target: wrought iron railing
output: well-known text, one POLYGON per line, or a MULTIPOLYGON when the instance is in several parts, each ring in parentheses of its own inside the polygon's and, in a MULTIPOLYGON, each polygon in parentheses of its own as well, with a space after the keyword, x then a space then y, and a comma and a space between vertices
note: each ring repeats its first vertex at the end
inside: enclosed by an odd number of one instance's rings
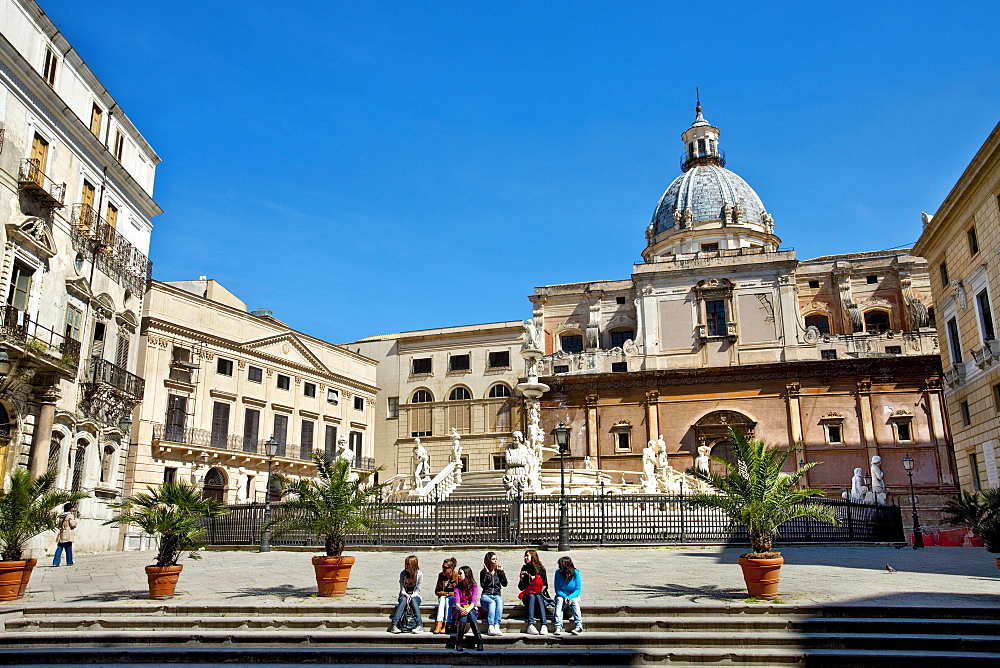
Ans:
POLYGON ((74 249, 91 254, 99 269, 110 276, 121 285, 137 293, 143 291, 146 281, 151 275, 151 264, 146 255, 141 252, 88 204, 79 203, 72 205, 70 219, 74 249))
MULTIPOLYGON (((397 505, 401 512, 385 512, 393 524, 372 537, 357 535, 348 537, 349 545, 528 545, 555 544, 558 540, 559 496, 512 499, 497 497, 439 501, 404 502, 397 505)), ((749 544, 745 528, 728 520, 719 510, 693 507, 687 495, 606 495, 567 496, 570 544, 582 545, 718 543, 749 544)), ((901 543, 904 539, 900 507, 857 504, 835 499, 813 499, 807 502, 835 507, 842 520, 839 528, 802 517, 782 524, 778 543, 824 542, 901 543)), ((257 544, 263 524, 264 503, 230 505, 231 513, 206 523, 212 545, 257 544)), ((303 531, 270 538, 273 545, 321 546, 324 541, 303 531)), ((280 504, 271 504, 273 518, 292 511, 280 504)))
POLYGON ((56 183, 43 172, 38 158, 25 158, 21 160, 18 176, 18 182, 19 188, 44 205, 53 208, 61 208, 64 204, 66 187, 65 183, 56 183))
POLYGON ((0 335, 4 340, 18 344, 27 352, 45 356, 59 361, 63 364, 72 367, 75 373, 79 363, 81 345, 79 341, 62 335, 51 329, 31 320, 28 313, 9 306, 0 307, 0 335))
MULTIPOLYGON (((267 440, 241 434, 232 434, 203 429, 167 424, 153 424, 153 439, 159 441, 237 451, 262 454, 266 453, 265 444, 267 440)), ((305 460, 311 459, 312 448, 295 444, 280 443, 276 456, 298 458, 305 460)))
POLYGON ((699 164, 717 164, 723 168, 726 163, 726 159, 724 151, 720 149, 716 149, 718 153, 705 153, 693 154, 686 152, 680 157, 680 166, 682 171, 687 171, 688 168, 699 164))
POLYGON ((97 358, 92 358, 87 363, 83 379, 85 383, 104 384, 132 398, 141 400, 144 390, 144 379, 109 361, 97 358))

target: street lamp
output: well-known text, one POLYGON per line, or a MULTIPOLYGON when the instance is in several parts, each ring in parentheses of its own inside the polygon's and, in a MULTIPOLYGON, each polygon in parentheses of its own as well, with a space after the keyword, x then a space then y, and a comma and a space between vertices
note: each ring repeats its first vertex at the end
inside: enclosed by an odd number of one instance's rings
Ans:
POLYGON ((265 451, 268 457, 268 472, 265 493, 264 522, 264 527, 261 536, 259 552, 270 552, 270 529, 268 525, 271 518, 271 508, 270 504, 273 460, 277 453, 279 444, 271 434, 268 440, 264 443, 265 451))
POLYGON ((560 495, 559 518, 559 530, 558 547, 559 551, 569 551, 569 536, 567 510, 567 505, 565 493, 565 455, 569 448, 569 439, 570 431, 562 421, 554 430, 555 434, 560 458, 560 495))
POLYGON ((907 453, 902 460, 903 465, 909 477, 909 481, 911 498, 913 525, 913 533, 914 537, 913 544, 913 549, 924 548, 924 544, 916 507, 913 480, 914 459, 907 453))

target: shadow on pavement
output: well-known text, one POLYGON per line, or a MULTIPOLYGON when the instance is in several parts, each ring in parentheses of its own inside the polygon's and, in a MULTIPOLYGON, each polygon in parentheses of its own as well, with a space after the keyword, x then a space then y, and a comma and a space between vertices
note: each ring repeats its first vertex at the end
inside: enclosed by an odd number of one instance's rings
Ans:
POLYGON ((634 594, 644 594, 647 599, 684 596, 689 597, 694 601, 705 599, 727 601, 743 599, 747 596, 745 589, 725 588, 714 585, 692 586, 677 584, 666 584, 662 585, 634 585, 625 589, 617 590, 634 594))
POLYGON ((248 587, 240 588, 235 592, 229 596, 230 598, 239 597, 253 597, 270 596, 307 598, 316 596, 317 591, 315 586, 305 587, 296 587, 292 585, 281 585, 266 587, 248 587))
POLYGON ((67 602, 75 603, 90 602, 108 602, 141 599, 149 600, 149 589, 143 590, 130 590, 108 591, 96 592, 67 599, 67 602))
POLYGON ((921 591, 923 592, 904 592, 860 598, 841 600, 821 605, 823 608, 834 609, 847 606, 869 607, 890 609, 894 607, 919 607, 926 613, 928 609, 939 608, 963 608, 962 616, 967 618, 976 617, 973 608, 982 608, 990 610, 989 618, 995 617, 1000 609, 1000 594, 992 594, 937 592, 921 591))

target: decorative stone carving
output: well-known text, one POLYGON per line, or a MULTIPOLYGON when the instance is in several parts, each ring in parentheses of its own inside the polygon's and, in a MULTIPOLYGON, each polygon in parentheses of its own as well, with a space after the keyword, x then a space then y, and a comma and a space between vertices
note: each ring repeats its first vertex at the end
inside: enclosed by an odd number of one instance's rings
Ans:
POLYGON ((951 279, 951 287, 955 294, 956 299, 961 310, 966 310, 967 306, 967 297, 965 287, 963 283, 955 279, 951 279))

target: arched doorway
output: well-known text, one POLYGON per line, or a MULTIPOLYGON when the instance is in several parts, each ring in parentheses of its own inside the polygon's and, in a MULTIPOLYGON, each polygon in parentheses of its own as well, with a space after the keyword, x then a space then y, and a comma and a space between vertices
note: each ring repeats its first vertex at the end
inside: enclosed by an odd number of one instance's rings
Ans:
MULTIPOLYGON (((729 439, 729 428, 734 429, 748 438, 752 438, 757 423, 742 413, 728 410, 721 410, 708 413, 698 420, 693 427, 696 437, 697 447, 706 446, 711 447, 711 456, 732 463, 734 460, 732 448, 732 444, 729 439)), ((712 472, 721 474, 725 472, 725 468, 720 464, 714 461, 710 465, 712 472)))
POLYGON ((272 475, 269 484, 269 501, 273 503, 281 501, 281 496, 282 488, 280 480, 272 475))
POLYGON ((732 443, 727 439, 718 442, 712 445, 710 455, 713 459, 710 463, 710 469, 713 474, 720 475, 725 475, 727 471, 725 467, 719 462, 714 460, 720 459, 731 464, 735 463, 732 447, 732 443))
POLYGON ((222 471, 217 468, 211 468, 206 474, 204 479, 203 498, 210 498, 222 502, 225 500, 225 477, 222 471))

